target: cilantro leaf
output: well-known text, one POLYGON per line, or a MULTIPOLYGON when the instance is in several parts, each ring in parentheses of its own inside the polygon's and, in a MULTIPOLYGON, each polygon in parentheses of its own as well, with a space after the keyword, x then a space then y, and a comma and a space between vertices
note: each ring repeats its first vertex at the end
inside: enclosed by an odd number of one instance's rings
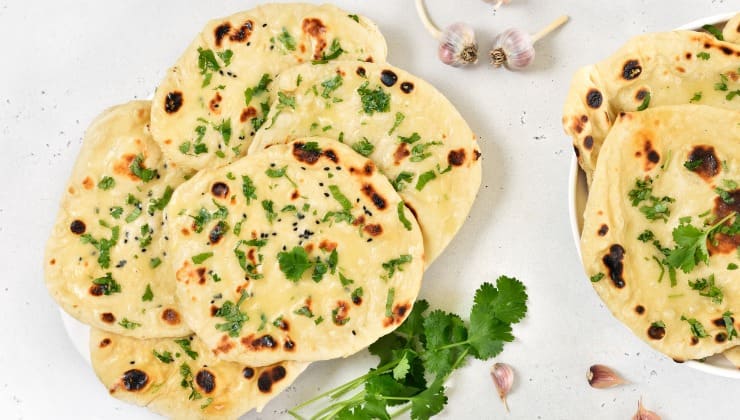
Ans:
POLYGON ((447 398, 443 391, 445 391, 442 380, 435 380, 428 388, 411 399, 411 420, 424 420, 428 419, 442 411, 447 402, 447 398))
POLYGON ((390 109, 390 95, 383 90, 382 87, 378 86, 374 89, 368 89, 369 82, 366 81, 356 90, 360 97, 363 111, 368 115, 372 115, 376 112, 388 112, 390 109))
POLYGON ((147 284, 144 294, 142 296, 142 301, 152 301, 153 299, 153 293, 150 284, 147 284))
POLYGON ((295 246, 291 251, 278 253, 278 260, 280 269, 285 275, 288 280, 296 282, 302 277, 303 273, 311 267, 311 263, 305 250, 299 246, 295 246))
POLYGON ((465 342, 468 337, 468 331, 463 321, 459 316, 439 310, 435 310, 428 315, 424 322, 424 331, 426 339, 426 345, 427 351, 422 354, 425 369, 429 372, 440 376, 444 376, 451 372, 456 361, 464 351, 464 346, 449 346, 451 342, 453 344, 465 342))
POLYGON ((215 326, 217 330, 227 332, 232 337, 239 337, 243 324, 250 319, 248 316, 240 310, 240 307, 244 301, 248 297, 246 290, 242 290, 240 297, 236 304, 229 300, 225 301, 223 305, 216 311, 215 316, 223 318, 227 322, 216 324, 215 326))
POLYGON ((146 183, 158 176, 157 170, 150 169, 143 166, 143 156, 139 153, 132 161, 129 167, 132 174, 146 183))
POLYGON ((180 338, 182 339, 177 339, 173 340, 174 342, 180 346, 183 350, 192 360, 196 360, 198 357, 198 353, 192 350, 191 345, 191 341, 187 338, 180 338))
POLYGON ((375 147, 368 139, 363 137, 361 141, 355 143, 351 146, 354 151, 366 157, 373 153, 375 147))

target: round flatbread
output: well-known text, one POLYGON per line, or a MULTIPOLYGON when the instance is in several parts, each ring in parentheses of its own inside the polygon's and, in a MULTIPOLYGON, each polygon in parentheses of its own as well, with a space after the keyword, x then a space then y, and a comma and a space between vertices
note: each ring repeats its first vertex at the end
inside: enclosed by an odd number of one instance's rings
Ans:
POLYGON ((83 323, 119 334, 141 338, 182 336, 190 331, 182 320, 174 298, 174 273, 167 262, 166 237, 163 233, 162 212, 176 187, 184 181, 186 173, 165 161, 158 146, 151 138, 148 131, 151 102, 135 101, 106 110, 89 127, 63 197, 57 220, 47 244, 45 262, 46 284, 51 294, 63 309, 83 323))
POLYGON ((651 108, 641 112, 624 113, 619 117, 604 144, 587 205, 581 244, 585 269, 599 295, 615 316, 633 330, 636 335, 658 350, 679 361, 706 357, 738 345, 737 330, 740 326, 740 277, 736 269, 739 263, 740 221, 737 213, 740 209, 740 112, 694 105, 651 108))
POLYGON ((386 175, 416 217, 422 229, 427 266, 439 256, 465 221, 480 186, 481 174, 480 150, 474 134, 453 105, 436 89, 421 79, 391 65, 342 61, 313 66, 303 65, 286 70, 275 82, 278 98, 273 104, 266 123, 256 135, 250 154, 270 145, 309 135, 319 135, 337 139, 373 160, 382 173, 386 175))
POLYGON ((736 43, 740 43, 740 13, 738 13, 726 23, 723 29, 723 37, 725 41, 730 42, 736 43))
POLYGON ((167 227, 171 237, 170 256, 177 275, 177 294, 187 322, 215 354, 222 358, 258 366, 283 360, 312 361, 346 356, 355 353, 397 327, 409 313, 420 288, 424 257, 422 235, 412 215, 374 163, 333 140, 310 138, 268 148, 225 167, 201 171, 176 191, 166 211, 167 227))
POLYGON ((255 131, 264 123, 269 103, 267 94, 272 87, 272 81, 278 73, 292 66, 306 62, 323 62, 338 58, 367 61, 385 61, 387 50, 385 40, 375 24, 367 18, 349 13, 332 5, 315 5, 296 3, 289 4, 269 4, 209 22, 167 74, 155 93, 152 115, 152 134, 168 158, 185 168, 200 169, 224 165, 245 155, 255 131))
POLYGON ((667 105, 696 104, 716 106, 727 109, 740 109, 740 97, 736 92, 740 87, 740 48, 735 44, 719 41, 709 34, 690 31, 676 31, 643 35, 633 38, 609 58, 595 65, 581 69, 574 76, 563 112, 563 125, 567 134, 571 136, 579 163, 586 174, 590 186, 600 149, 604 140, 620 112, 667 105))
POLYGON ((192 335, 174 339, 157 339, 141 340, 92 329, 90 339, 90 353, 94 371, 113 397, 136 405, 145 406, 154 412, 167 417, 180 419, 237 418, 255 407, 259 412, 273 398, 290 385, 308 364, 292 362, 282 362, 266 367, 254 367, 221 360, 214 356, 199 338, 192 335))

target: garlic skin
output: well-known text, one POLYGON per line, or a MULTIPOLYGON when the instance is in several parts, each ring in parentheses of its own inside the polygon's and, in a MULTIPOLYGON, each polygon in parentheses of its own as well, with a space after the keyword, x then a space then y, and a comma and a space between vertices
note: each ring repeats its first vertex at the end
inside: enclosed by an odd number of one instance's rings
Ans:
POLYGON ((614 387, 626 383, 622 377, 620 376, 610 368, 604 365, 595 364, 591 366, 587 374, 587 379, 590 386, 599 389, 604 389, 614 387))
POLYGON ((535 60, 535 51, 533 42, 531 36, 526 32, 513 28, 505 31, 494 39, 493 47, 489 53, 492 65, 497 68, 503 66, 511 70, 520 70, 529 66, 535 60))
POLYGON ((642 397, 638 402, 638 409, 634 416, 633 414, 632 420, 661 420, 661 417, 657 414, 645 408, 642 403, 642 397))
POLYGON ((474 30, 467 24, 458 22, 447 27, 442 33, 438 50, 438 58, 445 64, 455 67, 476 63, 478 59, 478 45, 475 36, 474 30))
POLYGON ((503 5, 507 5, 512 1, 510 0, 484 0, 484 2, 489 3, 493 3, 494 5, 494 9, 496 10, 502 6, 503 5))
POLYGON ((514 374, 513 370, 509 365, 502 363, 496 363, 491 368, 490 373, 499 395, 508 413, 510 411, 508 405, 506 398, 514 382, 514 374))

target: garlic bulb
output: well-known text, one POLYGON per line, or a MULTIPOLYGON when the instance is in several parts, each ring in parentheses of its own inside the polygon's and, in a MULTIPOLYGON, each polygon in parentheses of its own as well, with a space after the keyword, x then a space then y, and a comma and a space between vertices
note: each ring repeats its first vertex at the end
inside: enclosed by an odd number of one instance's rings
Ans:
POLYGON ((458 22, 447 27, 442 33, 438 50, 438 58, 445 64, 456 67, 468 64, 476 63, 478 58, 478 45, 475 36, 474 30, 467 24, 458 22))
POLYGON ((534 61, 535 55, 535 51, 533 43, 529 34, 521 30, 512 28, 505 31, 494 39, 493 49, 489 52, 492 65, 497 68, 503 66, 511 70, 519 70, 527 67, 534 61))
POLYGON ((642 397, 638 402, 638 410, 632 418, 632 420, 661 420, 661 417, 657 414, 645 408, 642 403, 642 397))
POLYGON ((500 397, 508 413, 509 409, 508 404, 506 398, 513 384, 514 378, 513 370, 509 365, 502 363, 496 363, 491 368, 490 373, 500 397))
POLYGON ((624 379, 622 378, 610 368, 606 366, 597 364, 590 367, 587 375, 587 379, 590 386, 594 388, 601 389, 609 388, 620 385, 625 383, 624 379))

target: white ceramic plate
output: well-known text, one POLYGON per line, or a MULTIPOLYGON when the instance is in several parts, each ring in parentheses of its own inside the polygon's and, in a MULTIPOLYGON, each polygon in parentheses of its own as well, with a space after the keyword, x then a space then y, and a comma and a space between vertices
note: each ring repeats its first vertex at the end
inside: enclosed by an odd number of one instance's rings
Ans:
MULTIPOLYGON (((570 167, 569 180, 569 192, 568 196, 570 221, 573 238, 579 258, 581 257, 580 240, 583 224, 583 215, 588 197, 588 189, 585 173, 579 168, 576 157, 573 155, 570 167)), ((740 379, 740 371, 725 358, 721 356, 713 356, 702 361, 689 361, 684 364, 704 372, 719 376, 740 379)), ((698 29, 707 24, 717 24, 725 22, 733 17, 735 13, 721 14, 696 20, 676 28, 678 30, 693 30, 698 29)))

